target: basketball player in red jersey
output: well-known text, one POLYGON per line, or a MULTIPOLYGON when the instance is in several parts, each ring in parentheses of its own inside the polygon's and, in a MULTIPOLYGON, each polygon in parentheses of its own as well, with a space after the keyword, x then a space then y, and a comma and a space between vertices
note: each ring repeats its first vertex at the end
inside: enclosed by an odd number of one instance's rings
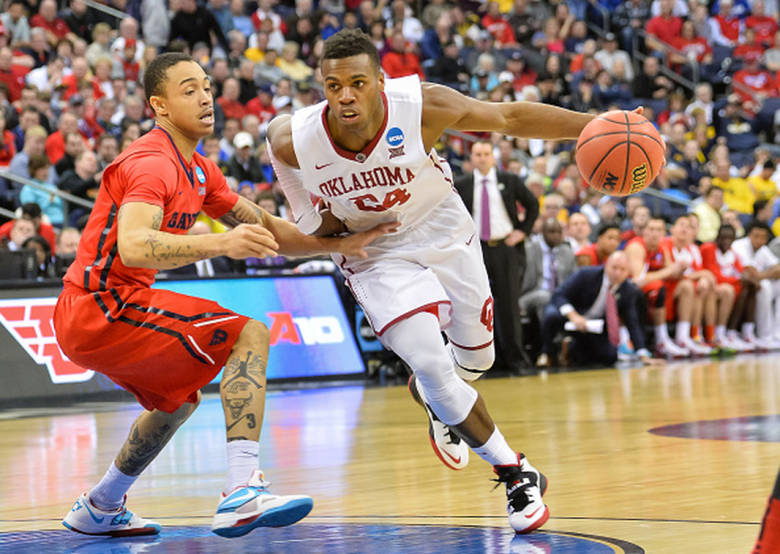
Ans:
POLYGON ((576 260, 579 267, 590 266, 599 266, 604 265, 611 254, 615 252, 620 244, 620 228, 616 225, 605 225, 598 230, 597 241, 577 251, 576 256, 576 260))
POLYGON ((341 239, 303 236, 292 224, 273 216, 231 191, 216 164, 194 152, 199 140, 213 132, 214 112, 209 78, 195 61, 183 54, 171 53, 156 57, 145 72, 144 89, 158 126, 134 143, 105 170, 98 198, 80 243, 76 259, 66 275, 53 320, 61 350, 77 364, 100 372, 135 395, 145 410, 133 424, 128 438, 103 479, 88 493, 83 493, 62 522, 69 529, 91 535, 128 536, 160 533, 160 525, 131 513, 125 506, 126 491, 198 405, 201 389, 225 367, 220 387, 227 428, 228 480, 211 527, 215 533, 229 537, 242 536, 258 526, 285 526, 304 518, 312 508, 311 497, 270 495, 258 464, 258 441, 263 419, 269 332, 263 324, 230 311, 213 302, 151 288, 157 270, 173 268, 220 255, 236 258, 284 255, 301 256, 332 251, 364 257, 363 247, 375 238, 396 228, 392 223, 341 239), (229 233, 192 236, 186 234, 200 210, 234 228, 229 233))
POLYGON ((629 263, 629 267, 634 281, 646 295, 648 308, 651 312, 654 325, 657 354, 662 357, 686 357, 691 354, 688 350, 677 345, 670 338, 666 323, 666 294, 665 283, 667 279, 681 277, 687 266, 681 262, 673 262, 667 265, 664 254, 659 249, 659 244, 665 233, 665 222, 661 219, 653 218, 648 223, 643 232, 643 236, 631 239, 626 245, 625 250, 629 263))
MULTIPOLYGON (((677 218, 671 229, 671 235, 660 240, 659 247, 666 259, 666 264, 682 262, 687 267, 681 276, 668 278, 666 282, 667 319, 676 319, 676 344, 687 349, 695 356, 705 356, 711 354, 713 349, 698 341, 698 330, 692 329, 704 319, 708 329, 707 336, 711 337, 717 315, 718 301, 715 278, 712 273, 702 268, 700 252, 694 242, 693 228, 689 214, 677 218)), ((726 312, 724 320, 728 318, 734 298, 724 298, 720 300, 725 304, 726 312)))

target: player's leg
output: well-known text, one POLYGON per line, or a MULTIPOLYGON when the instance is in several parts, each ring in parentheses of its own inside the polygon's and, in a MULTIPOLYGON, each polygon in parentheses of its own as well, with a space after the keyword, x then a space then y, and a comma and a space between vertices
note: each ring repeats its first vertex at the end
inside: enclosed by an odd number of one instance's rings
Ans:
POLYGON ((259 440, 264 414, 266 387, 266 371, 270 342, 269 332, 265 324, 249 319, 228 355, 220 385, 220 392, 226 421, 228 473, 227 483, 212 524, 212 530, 221 536, 230 537, 241 536, 260 526, 278 527, 293 524, 309 514, 313 506, 312 498, 305 496, 281 496, 269 494, 263 473, 259 469, 259 440))
POLYGON ((691 354, 703 356, 711 354, 711 349, 695 342, 691 337, 691 326, 693 319, 697 314, 701 315, 704 297, 695 293, 694 284, 690 279, 682 279, 675 288, 673 298, 674 298, 677 317, 677 321, 675 335, 675 342, 680 346, 688 350, 691 354))
POLYGON ((493 357, 492 349, 488 346, 472 349, 454 345, 447 350, 441 336, 438 317, 423 311, 397 323, 383 334, 383 342, 400 356, 413 370, 428 403, 438 418, 451 427, 468 443, 477 454, 493 466, 501 481, 507 483, 508 507, 512 527, 518 532, 528 532, 541 526, 550 515, 541 498, 542 493, 546 486, 546 479, 528 463, 526 459, 511 449, 491 418, 480 395, 459 377, 451 360, 453 354, 462 367, 489 367, 493 357))
POLYGON ((659 280, 647 284, 641 289, 645 296, 647 308, 650 312, 654 330, 655 346, 656 355, 660 357, 680 358, 689 356, 689 352, 685 349, 676 345, 670 336, 667 323, 667 291, 664 281, 659 280))
POLYGON ((778 473, 774 488, 769 498, 767 507, 763 518, 759 535, 752 551, 752 554, 768 554, 780 551, 780 473, 778 473))
POLYGON ((140 475, 159 454, 178 428, 186 421, 196 408, 200 400, 200 392, 195 403, 186 402, 171 414, 157 409, 143 411, 132 425, 129 434, 118 455, 98 484, 78 499, 62 523, 68 528, 84 534, 118 536, 130 536, 156 534, 160 532, 161 526, 155 522, 141 518, 125 508, 126 494, 140 475))

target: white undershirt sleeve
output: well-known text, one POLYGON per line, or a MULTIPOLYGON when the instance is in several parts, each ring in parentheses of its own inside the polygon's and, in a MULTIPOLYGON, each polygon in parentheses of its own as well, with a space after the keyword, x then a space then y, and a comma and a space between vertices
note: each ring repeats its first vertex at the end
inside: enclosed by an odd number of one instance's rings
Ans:
POLYGON ((322 218, 312 200, 310 193, 303 187, 301 170, 289 167, 274 156, 270 141, 267 141, 268 150, 273 168, 279 181, 281 188, 289 203, 292 210, 296 225, 302 233, 310 235, 316 232, 322 224, 322 218))

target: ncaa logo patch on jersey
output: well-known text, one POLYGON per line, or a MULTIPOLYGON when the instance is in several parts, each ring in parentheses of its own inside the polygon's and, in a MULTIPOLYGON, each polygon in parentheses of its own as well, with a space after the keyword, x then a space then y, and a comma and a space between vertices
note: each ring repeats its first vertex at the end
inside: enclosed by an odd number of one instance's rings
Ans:
POLYGON ((201 184, 205 183, 206 178, 205 175, 204 171, 198 166, 196 166, 195 171, 196 176, 198 180, 201 184))
POLYGON ((402 130, 397 127, 393 127, 387 132, 386 139, 389 145, 393 147, 400 146, 404 139, 404 134, 402 130))
POLYGON ((402 130, 397 127, 393 127, 387 132, 386 139, 389 145, 391 146, 388 150, 390 159, 404 155, 404 147, 402 144, 405 138, 402 130))

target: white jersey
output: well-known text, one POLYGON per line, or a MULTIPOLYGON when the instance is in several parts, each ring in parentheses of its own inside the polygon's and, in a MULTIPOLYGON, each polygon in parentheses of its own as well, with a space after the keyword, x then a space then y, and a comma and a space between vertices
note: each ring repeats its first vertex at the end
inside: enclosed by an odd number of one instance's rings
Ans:
MULTIPOLYGON (((422 220, 453 191, 452 173, 447 162, 439 158, 434 150, 426 154, 422 140, 422 88, 417 75, 396 79, 386 79, 383 100, 386 106, 385 117, 381 130, 362 152, 350 152, 342 149, 332 141, 326 122, 327 101, 296 111, 291 120, 293 144, 299 165, 303 187, 312 194, 323 199, 334 216, 343 221, 351 232, 364 231, 382 222, 399 221, 401 231, 409 228, 422 220)), ((306 214, 295 213, 296 220, 301 218, 306 214)))

